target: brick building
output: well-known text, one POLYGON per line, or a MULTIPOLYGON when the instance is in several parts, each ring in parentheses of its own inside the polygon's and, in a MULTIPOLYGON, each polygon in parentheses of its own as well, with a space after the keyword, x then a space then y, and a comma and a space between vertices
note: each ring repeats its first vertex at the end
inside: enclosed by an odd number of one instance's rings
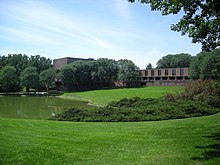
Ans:
POLYGON ((141 85, 147 85, 145 86, 156 85, 184 85, 184 84, 189 82, 188 69, 189 68, 163 68, 159 69, 158 68, 154 69, 140 70, 141 80, 141 85))
POLYGON ((65 66, 63 65, 68 64, 78 60, 95 60, 91 58, 87 59, 79 58, 66 57, 64 58, 54 59, 53 62, 53 68, 56 70, 62 68, 62 66, 65 66))

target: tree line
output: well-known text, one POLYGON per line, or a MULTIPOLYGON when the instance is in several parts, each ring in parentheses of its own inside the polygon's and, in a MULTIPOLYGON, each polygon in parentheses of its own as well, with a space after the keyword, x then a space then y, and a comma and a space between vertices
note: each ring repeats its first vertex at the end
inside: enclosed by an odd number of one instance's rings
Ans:
POLYGON ((49 87, 49 85, 47 85, 52 83, 53 82, 48 83, 48 76, 51 77, 51 81, 53 80, 54 83, 55 73, 52 68, 52 62, 51 60, 46 58, 39 55, 33 55, 29 57, 27 55, 17 54, 10 54, 7 56, 0 56, 0 91, 3 92, 21 91, 23 86, 24 87, 25 87, 27 92, 29 92, 30 88, 37 90, 44 87, 49 87), (50 74, 45 75, 45 72, 49 72, 50 74))
MULTIPOLYGON (((95 60, 81 60, 65 65, 59 70, 55 71, 52 67, 52 61, 39 55, 32 56, 28 57, 27 55, 17 54, 10 54, 7 56, 0 56, 0 92, 8 92, 21 91, 25 86, 27 93, 32 89, 38 91, 42 89, 48 90, 55 85, 55 80, 61 82, 69 91, 80 86, 91 87, 110 87, 115 85, 115 82, 118 82, 120 86, 132 86, 140 77, 138 70, 140 69, 131 61, 124 59, 118 61, 106 58, 102 58, 95 60)), ((163 57, 157 62, 157 68, 166 68, 189 67, 189 77, 192 79, 213 79, 220 80, 220 49, 216 49, 208 53, 204 51, 194 56, 184 53, 172 55, 170 54, 163 57)), ((148 64, 146 68, 148 69, 152 69, 152 65, 148 64)))
POLYGON ((115 81, 119 81, 123 83, 126 82, 132 82, 138 79, 139 77, 138 67, 130 60, 123 59, 118 61, 116 61, 111 59, 103 58, 99 58, 101 59, 93 60, 88 60, 90 61, 82 60, 76 61, 72 63, 66 65, 61 68, 59 72, 58 77, 63 83, 67 88, 69 90, 70 90, 75 87, 79 86, 96 87, 109 87, 114 86, 115 81))
MULTIPOLYGON (((212 51, 206 52, 208 51, 203 51, 196 55, 197 56, 192 56, 189 54, 184 53, 171 55, 172 54, 169 54, 163 57, 159 60, 158 60, 156 68, 178 68, 189 67, 189 77, 194 80, 197 79, 210 79, 219 80, 220 78, 220 50, 219 48, 212 51)), ((147 69, 152 69, 152 65, 149 63, 146 68, 147 69)))
POLYGON ((10 92, 21 91, 24 87, 28 93, 32 88, 35 91, 46 90, 48 91, 51 87, 55 87, 55 81, 59 81, 69 90, 84 86, 85 87, 109 87, 114 86, 114 81, 126 82, 131 82, 137 80, 139 77, 138 67, 131 61, 126 59, 117 61, 111 59, 103 58, 88 61, 82 60, 76 61, 72 63, 65 65, 59 70, 55 71, 52 67, 52 61, 46 58, 39 55, 28 57, 27 55, 17 54, 10 54, 7 56, 0 56, 0 92, 10 92))

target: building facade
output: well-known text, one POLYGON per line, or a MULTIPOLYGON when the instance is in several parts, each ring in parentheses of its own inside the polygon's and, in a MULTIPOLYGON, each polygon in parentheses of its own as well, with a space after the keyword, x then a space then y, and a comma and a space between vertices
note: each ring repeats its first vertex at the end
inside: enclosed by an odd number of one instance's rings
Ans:
POLYGON ((159 69, 159 68, 154 69, 140 70, 141 80, 141 85, 147 85, 145 86, 156 85, 183 85, 189 82, 188 70, 187 66, 186 68, 163 68, 159 69))
POLYGON ((53 67, 55 70, 60 69, 65 65, 71 63, 75 61, 82 60, 95 60, 91 58, 87 59, 79 58, 66 57, 64 58, 54 59, 53 62, 53 67))

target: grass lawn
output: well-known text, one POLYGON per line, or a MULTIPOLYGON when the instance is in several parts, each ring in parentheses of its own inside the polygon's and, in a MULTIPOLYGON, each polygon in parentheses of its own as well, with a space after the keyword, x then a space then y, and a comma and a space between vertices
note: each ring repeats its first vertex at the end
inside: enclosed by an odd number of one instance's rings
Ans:
POLYGON ((92 101, 92 104, 101 105, 106 105, 110 102, 115 101, 117 101, 123 98, 130 98, 134 97, 147 98, 157 98, 167 93, 174 93, 182 91, 183 87, 179 86, 148 86, 150 87, 134 88, 112 89, 110 90, 98 90, 82 92, 78 92, 66 93, 60 97, 66 98, 84 100, 88 100, 92 101))
POLYGON ((173 164, 177 165, 190 164, 218 164, 220 161, 220 113, 215 115, 203 117, 155 122, 99 123, 84 123, 60 122, 41 120, 7 119, 0 119, 0 164, 6 165, 9 164, 68 164, 109 164, 119 165, 124 164, 158 164, 169 165, 173 164))

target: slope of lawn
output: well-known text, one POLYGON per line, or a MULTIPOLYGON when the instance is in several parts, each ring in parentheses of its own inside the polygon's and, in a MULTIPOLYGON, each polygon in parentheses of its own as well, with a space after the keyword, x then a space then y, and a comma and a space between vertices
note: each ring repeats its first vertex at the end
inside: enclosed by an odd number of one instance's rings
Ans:
POLYGON ((157 98, 167 93, 174 93, 179 92, 183 90, 183 87, 181 86, 148 86, 150 87, 132 88, 114 89, 100 90, 88 91, 84 92, 80 92, 64 93, 61 97, 73 99, 85 100, 89 100, 93 103, 91 104, 102 105, 106 105, 111 102, 113 101, 117 101, 123 98, 130 98, 134 97, 147 98, 157 98))
POLYGON ((168 165, 173 164, 177 165, 190 164, 218 164, 220 161, 220 114, 216 114, 210 116, 194 118, 153 122, 138 122, 116 123, 89 123, 59 122, 42 120, 6 119, 0 119, 0 164, 63 164, 112 164, 116 165, 127 164, 159 164, 168 165))

